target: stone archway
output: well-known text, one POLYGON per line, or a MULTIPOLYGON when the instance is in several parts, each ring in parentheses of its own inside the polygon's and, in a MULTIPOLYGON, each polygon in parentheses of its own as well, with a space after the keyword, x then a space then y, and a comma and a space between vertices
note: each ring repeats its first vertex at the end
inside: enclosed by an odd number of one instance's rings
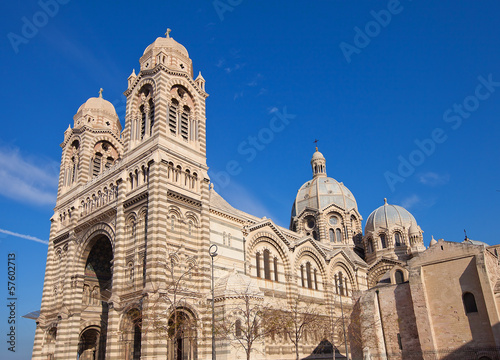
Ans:
POLYGON ((90 307, 97 306, 102 306, 111 297, 112 271, 111 267, 113 259, 113 251, 111 243, 106 236, 100 235, 88 245, 88 255, 86 261, 84 273, 84 296, 82 300, 83 304, 90 307))
POLYGON ((83 271, 82 308, 81 320, 92 325, 84 329, 79 337, 78 355, 80 360, 104 360, 106 352, 107 324, 108 320, 108 301, 111 296, 113 251, 112 245, 110 239, 106 236, 102 234, 98 234, 89 241, 82 256, 82 260, 86 259, 83 271))
POLYGON ((128 311, 127 311, 123 318, 122 323, 121 329, 122 333, 122 359, 127 360, 139 360, 141 357, 141 345, 142 323, 142 314, 140 310, 134 308, 128 311))
POLYGON ((103 337, 99 328, 97 327, 89 327, 82 332, 79 339, 78 350, 78 360, 105 360, 105 341, 103 341, 103 337))
POLYGON ((183 309, 177 309, 170 317, 168 321, 168 360, 197 360, 197 350, 196 321, 193 315, 183 309))

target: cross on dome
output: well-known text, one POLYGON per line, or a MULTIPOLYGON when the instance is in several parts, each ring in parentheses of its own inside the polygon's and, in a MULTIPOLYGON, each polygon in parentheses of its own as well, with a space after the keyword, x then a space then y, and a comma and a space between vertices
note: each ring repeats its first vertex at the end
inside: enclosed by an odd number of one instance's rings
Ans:
POLYGON ((100 88, 99 93, 99 98, 103 98, 102 97, 103 88, 100 88))
POLYGON ((170 34, 171 30, 170 28, 167 28, 167 30, 165 34, 166 36, 166 38, 170 38, 170 34))

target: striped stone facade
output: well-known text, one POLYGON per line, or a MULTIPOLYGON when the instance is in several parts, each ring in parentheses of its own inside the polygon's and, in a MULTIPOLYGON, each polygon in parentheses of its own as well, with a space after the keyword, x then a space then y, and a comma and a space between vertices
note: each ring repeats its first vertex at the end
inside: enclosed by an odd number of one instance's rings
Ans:
MULTIPOLYGON (((349 320, 352 311, 360 315, 358 296, 376 310, 374 287, 397 286, 411 278, 408 262, 424 250, 422 231, 411 214, 401 207, 385 204, 369 216, 364 237, 356 201, 346 185, 326 176, 326 158, 316 149, 311 161, 312 179, 299 188, 292 211, 290 230, 279 226, 270 219, 257 217, 231 207, 215 190, 207 174, 206 143, 205 81, 200 74, 194 79, 191 60, 186 49, 170 37, 168 32, 146 48, 140 60, 140 71, 128 77, 125 125, 123 131, 113 105, 100 96, 87 100, 76 112, 73 125, 64 132, 57 202, 52 219, 41 309, 37 324, 32 358, 38 360, 96 359, 207 360, 212 358, 212 310, 210 245, 217 245, 218 251, 214 261, 215 296, 214 301, 216 322, 238 315, 233 308, 242 298, 234 279, 253 284, 254 298, 281 309, 296 301, 306 308, 312 304, 332 323, 326 328, 308 330, 301 339, 298 352, 305 358, 326 342, 343 352, 348 346, 362 356, 363 346, 375 338, 374 349, 383 339, 374 327, 349 320), (368 340, 354 333, 357 325, 366 327, 378 334, 368 340), (348 326, 352 343, 346 345, 342 319, 348 326)), ((294 359, 296 350, 284 333, 278 332, 257 341, 252 359, 294 359)), ((247 358, 235 333, 216 340, 217 358, 223 360, 247 358)), ((414 341, 415 337, 408 333, 402 338, 414 341)), ((403 290, 400 299, 409 298, 403 290)))

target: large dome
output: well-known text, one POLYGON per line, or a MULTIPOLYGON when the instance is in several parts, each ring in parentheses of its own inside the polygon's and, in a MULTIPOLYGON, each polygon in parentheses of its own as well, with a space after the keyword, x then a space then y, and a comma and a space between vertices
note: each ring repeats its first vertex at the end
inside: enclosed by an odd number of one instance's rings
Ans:
POLYGON ((326 176, 326 161, 322 153, 317 148, 311 159, 311 164, 313 175, 313 179, 302 185, 297 194, 292 210, 292 217, 299 215, 306 207, 318 210, 323 209, 332 204, 336 205, 341 209, 347 211, 354 209, 357 211, 357 206, 355 198, 349 189, 343 184, 332 178, 326 176))
POLYGON ((401 206, 388 204, 386 199, 383 199, 385 203, 370 214, 366 222, 365 229, 365 233, 377 231, 380 229, 389 229, 395 226, 398 226, 403 228, 410 232, 418 232, 419 228, 415 219, 411 213, 401 206))
POLYGON ((331 204, 334 204, 343 210, 348 211, 352 209, 357 210, 357 203, 352 193, 345 185, 330 177, 316 177, 302 185, 297 194, 292 212, 292 216, 295 216, 299 214, 307 207, 320 210, 325 208, 331 204))

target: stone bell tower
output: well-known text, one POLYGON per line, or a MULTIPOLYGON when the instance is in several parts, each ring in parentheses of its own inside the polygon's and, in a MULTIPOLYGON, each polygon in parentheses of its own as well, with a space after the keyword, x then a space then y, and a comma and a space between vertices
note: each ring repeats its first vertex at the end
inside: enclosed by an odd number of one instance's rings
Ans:
POLYGON ((207 174, 206 153, 205 81, 200 74, 193 80, 193 65, 186 48, 173 39, 168 29, 165 37, 160 37, 147 47, 140 59, 140 71, 129 76, 125 94, 127 101, 124 132, 113 105, 102 98, 102 88, 98 97, 88 99, 78 110, 74 118, 74 126, 65 130, 57 201, 52 222, 41 310, 37 323, 33 359, 161 359, 179 357, 184 359, 207 358, 211 352, 207 334, 201 331, 207 321, 206 299, 209 289, 209 179, 207 174), (182 282, 182 304, 172 300, 172 287, 183 275, 182 282), (169 337, 172 322, 182 330, 169 337))

